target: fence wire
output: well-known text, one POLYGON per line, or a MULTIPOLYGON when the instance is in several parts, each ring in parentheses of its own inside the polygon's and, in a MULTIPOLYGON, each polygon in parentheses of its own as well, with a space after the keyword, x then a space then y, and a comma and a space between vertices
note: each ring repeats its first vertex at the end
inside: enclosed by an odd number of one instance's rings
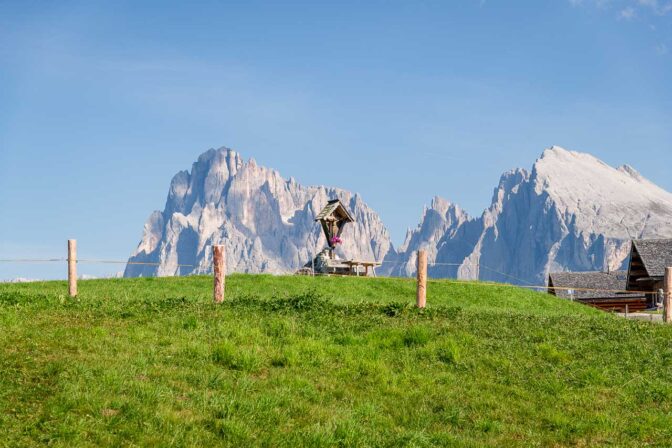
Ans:
MULTIPOLYGON (((140 262, 116 260, 100 259, 77 259, 75 263, 94 264, 114 264, 135 265, 162 266, 162 263, 150 262, 140 262)), ((64 262, 69 260, 66 258, 35 259, 23 258, 19 258, 17 259, 0 259, 0 263, 37 263, 64 262)), ((177 264, 176 267, 197 267, 196 265, 186 264, 177 264)))
MULTIPOLYGON (((472 267, 477 267, 517 281, 526 284, 497 283, 484 281, 482 284, 487 286, 524 288, 529 289, 589 292, 603 292, 629 294, 658 294, 658 291, 622 290, 614 289, 592 288, 563 287, 559 286, 535 285, 528 281, 512 275, 508 274, 479 263, 466 264, 472 267)), ((85 264, 115 264, 149 266, 161 266, 163 263, 153 262, 143 262, 103 259, 77 259, 75 262, 85 264)), ((68 258, 16 258, 12 259, 0 259, 0 263, 35 264, 67 262, 68 258)), ((475 281, 478 279, 462 279, 446 277, 435 277, 430 280, 441 280, 446 282, 459 283, 463 283, 469 281, 475 281)), ((466 263, 428 262, 427 266, 442 266, 461 267, 466 263)), ((409 262, 397 261, 382 261, 375 263, 378 265, 389 264, 400 266, 409 266, 409 262)), ((174 267, 181 268, 194 268, 200 266, 189 264, 178 264, 174 267)), ((285 275, 290 275, 294 272, 286 272, 285 275)), ((412 277, 400 277, 410 279, 412 277)))

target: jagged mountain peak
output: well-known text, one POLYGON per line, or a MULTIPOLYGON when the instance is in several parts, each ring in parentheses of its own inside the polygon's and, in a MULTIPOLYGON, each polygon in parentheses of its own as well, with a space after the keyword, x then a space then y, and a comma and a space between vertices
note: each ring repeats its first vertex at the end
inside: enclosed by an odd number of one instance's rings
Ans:
POLYGON ((437 196, 432 197, 430 204, 430 208, 437 210, 446 210, 451 206, 454 204, 450 201, 442 197, 437 195, 437 196))
MULTIPOLYGON (((572 186, 577 190, 582 190, 600 188, 611 188, 615 186, 619 189, 633 188, 632 181, 654 185, 631 166, 626 164, 622 165, 618 168, 614 168, 591 154, 568 150, 558 146, 554 146, 545 150, 533 166, 532 176, 540 182, 547 182, 549 187, 551 182, 565 187, 572 186)), ((668 193, 658 187, 654 188, 660 192, 668 193)))
POLYGON ((576 151, 570 150, 558 145, 553 145, 544 149, 539 159, 550 157, 562 157, 567 158, 574 157, 578 155, 585 154, 576 151))
POLYGON ((542 181, 561 183, 576 183, 586 180, 583 176, 589 173, 601 179, 617 174, 618 170, 609 165, 591 154, 570 150, 557 146, 552 146, 544 151, 540 157, 535 161, 532 171, 532 176, 542 181))
POLYGON ((225 165, 232 168, 240 168, 244 163, 242 156, 236 151, 230 148, 223 146, 217 149, 212 148, 199 155, 194 165, 225 165))
POLYGON ((506 198, 506 192, 516 192, 519 186, 520 185, 528 180, 531 174, 525 169, 517 168, 504 172, 500 178, 498 186, 494 190, 491 202, 491 209, 499 207, 506 198))
POLYGON ((468 216, 468 214, 457 204, 440 196, 434 196, 431 200, 429 206, 425 206, 423 212, 423 217, 427 215, 430 212, 435 213, 448 219, 451 215, 455 220, 455 217, 462 216, 468 216))
POLYGON ((494 280, 542 283, 547 272, 554 270, 595 270, 619 268, 628 252, 630 238, 672 237, 672 194, 651 183, 629 165, 614 168, 589 154, 553 146, 544 150, 529 171, 518 168, 504 173, 494 191, 491 205, 479 218, 468 218, 452 226, 430 213, 424 213, 421 224, 409 233, 395 258, 406 263, 402 273, 413 273, 414 250, 427 247, 431 258, 446 264, 433 267, 433 275, 494 280))
POLYGON ((613 237, 624 238, 628 236, 626 229, 643 229, 653 223, 664 224, 670 221, 668 213, 672 212, 672 194, 655 185, 629 166, 615 168, 589 154, 561 149, 548 149, 535 163, 531 180, 537 195, 547 195, 553 202, 561 214, 576 216, 578 227, 588 229, 595 233, 613 237), (652 207, 660 212, 649 216, 649 211, 652 207), (618 222, 622 220, 626 221, 624 225, 618 222))
MULTIPOLYGON (((399 253, 407 253, 415 251, 419 249, 427 249, 430 262, 434 260, 436 254, 438 241, 449 233, 471 219, 469 215, 459 206, 439 196, 434 196, 431 201, 429 206, 424 206, 421 221, 415 229, 408 229, 403 243, 399 248, 399 253)), ((395 267, 393 272, 407 274, 412 271, 412 267, 408 262, 395 267)), ((392 257, 388 261, 392 262, 392 257)))
POLYGON ((239 272, 291 272, 310 260, 326 243, 319 227, 312 220, 330 198, 340 198, 356 218, 356 222, 346 227, 342 249, 351 256, 367 260, 381 260, 392 248, 389 235, 378 215, 366 205, 360 196, 344 190, 322 186, 308 187, 299 184, 292 178, 286 180, 275 170, 258 165, 254 159, 245 162, 239 153, 229 148, 209 149, 200 155, 190 171, 180 171, 173 178, 164 210, 152 213, 145 226, 142 239, 130 260, 158 263, 158 268, 142 265, 127 265, 125 276, 156 275, 168 275, 209 272, 212 244, 225 244, 228 270, 239 272))

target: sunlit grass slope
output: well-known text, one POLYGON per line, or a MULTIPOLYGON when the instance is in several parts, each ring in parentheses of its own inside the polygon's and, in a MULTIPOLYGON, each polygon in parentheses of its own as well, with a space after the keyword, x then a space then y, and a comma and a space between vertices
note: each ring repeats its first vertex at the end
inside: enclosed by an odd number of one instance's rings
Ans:
POLYGON ((672 332, 668 326, 625 320, 576 304, 514 287, 432 280, 428 289, 428 307, 424 312, 413 309, 415 282, 402 279, 282 277, 237 275, 227 278, 227 302, 219 306, 211 304, 211 277, 81 281, 79 298, 68 299, 64 282, 0 285, 0 446, 54 445, 59 446, 210 446, 585 446, 607 444, 618 446, 666 445, 672 438, 672 332))

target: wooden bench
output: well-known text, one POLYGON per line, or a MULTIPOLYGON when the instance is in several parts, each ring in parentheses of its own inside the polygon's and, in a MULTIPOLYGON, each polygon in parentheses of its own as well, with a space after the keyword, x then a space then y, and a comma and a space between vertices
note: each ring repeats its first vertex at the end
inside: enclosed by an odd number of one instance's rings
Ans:
POLYGON ((350 260, 342 262, 349 267, 350 271, 350 275, 360 276, 360 267, 364 267, 364 276, 369 276, 369 268, 371 270, 373 277, 377 277, 376 276, 375 268, 381 265, 381 262, 364 261, 350 260))

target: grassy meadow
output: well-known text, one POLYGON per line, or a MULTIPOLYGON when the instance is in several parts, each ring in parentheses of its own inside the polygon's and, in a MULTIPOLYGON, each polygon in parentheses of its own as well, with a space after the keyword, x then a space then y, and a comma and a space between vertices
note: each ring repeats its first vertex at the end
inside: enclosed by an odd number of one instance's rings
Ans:
POLYGON ((476 446, 663 446, 672 444, 672 328, 659 324, 625 320, 584 306, 523 289, 471 282, 429 281, 427 310, 413 309, 415 283, 405 279, 235 275, 227 278, 227 301, 221 305, 211 303, 211 277, 80 281, 78 298, 69 299, 65 282, 0 284, 0 446, 318 446, 476 446))

